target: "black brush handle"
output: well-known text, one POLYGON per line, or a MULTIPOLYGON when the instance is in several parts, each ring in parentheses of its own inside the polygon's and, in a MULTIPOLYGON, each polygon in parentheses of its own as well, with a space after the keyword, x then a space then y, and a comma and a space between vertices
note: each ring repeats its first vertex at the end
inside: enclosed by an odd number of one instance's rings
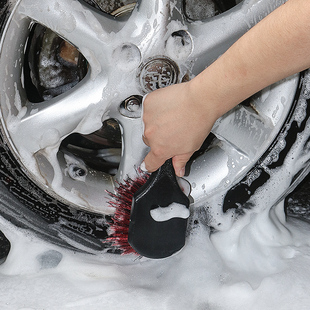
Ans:
POLYGON ((133 198, 130 223, 129 228, 128 241, 135 251, 143 256, 151 258, 163 258, 171 255, 178 251, 184 246, 185 242, 187 226, 187 219, 183 211, 189 212, 189 199, 181 190, 177 181, 171 159, 168 159, 156 172, 152 173, 146 184, 141 187, 135 194, 133 198), (168 215, 168 220, 157 220, 150 214, 154 211, 160 210, 164 215, 168 215), (173 207, 177 205, 182 212, 170 213, 173 207))

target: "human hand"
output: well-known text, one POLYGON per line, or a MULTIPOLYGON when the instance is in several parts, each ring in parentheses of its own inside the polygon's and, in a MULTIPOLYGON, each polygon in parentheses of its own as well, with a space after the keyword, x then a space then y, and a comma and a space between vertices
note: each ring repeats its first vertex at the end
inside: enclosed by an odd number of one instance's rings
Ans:
POLYGON ((310 47, 310 40, 300 40, 300 38, 306 38, 310 28, 307 21, 310 13, 310 2, 306 0, 290 0, 270 14, 245 34, 223 54, 203 71, 189 82, 170 86, 153 92, 147 95, 144 101, 144 110, 143 119, 145 126, 144 141, 151 149, 144 162, 147 170, 151 172, 159 168, 168 158, 172 158, 175 171, 178 176, 183 176, 185 164, 194 152, 199 149, 204 140, 209 133, 216 119, 250 96, 267 86, 286 77, 310 67, 310 57, 308 51, 310 47), (287 20, 295 20, 293 28, 287 20))
POLYGON ((145 144, 150 147, 150 151, 145 158, 144 163, 147 171, 152 172, 158 169, 167 159, 172 158, 172 160, 176 175, 180 177, 184 176, 185 169, 185 165, 194 152, 198 150, 209 133, 213 125, 217 118, 213 103, 204 100, 196 93, 190 82, 174 85, 154 91, 146 96, 143 104, 144 140, 145 144))

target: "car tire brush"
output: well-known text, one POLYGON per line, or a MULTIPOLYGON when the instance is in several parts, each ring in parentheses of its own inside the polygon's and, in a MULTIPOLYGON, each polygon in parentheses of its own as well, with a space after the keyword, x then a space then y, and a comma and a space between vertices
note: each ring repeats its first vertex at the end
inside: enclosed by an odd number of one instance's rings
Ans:
POLYGON ((140 173, 140 176, 134 181, 129 179, 120 186, 116 195, 111 195, 115 198, 111 205, 117 207, 113 220, 114 223, 111 228, 112 234, 108 240, 119 247, 120 247, 124 254, 131 253, 138 253, 139 255, 151 258, 164 258, 170 256, 178 251, 184 246, 186 237, 187 225, 187 220, 189 216, 189 198, 184 194, 179 185, 175 174, 171 159, 169 159, 156 171, 152 173, 149 177, 140 173))

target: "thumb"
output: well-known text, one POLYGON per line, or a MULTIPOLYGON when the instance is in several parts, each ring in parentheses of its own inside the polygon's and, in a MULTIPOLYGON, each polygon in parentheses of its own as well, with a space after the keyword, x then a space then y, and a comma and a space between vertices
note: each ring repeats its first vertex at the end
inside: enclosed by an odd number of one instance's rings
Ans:
POLYGON ((185 153, 187 154, 177 155, 172 158, 172 162, 175 170, 176 175, 179 177, 183 177, 185 173, 185 166, 188 161, 192 155, 194 153, 185 153))
POLYGON ((141 167, 142 170, 145 170, 149 172, 153 172, 155 171, 164 164, 165 160, 165 158, 159 158, 159 157, 154 155, 154 154, 151 150, 146 156, 141 166, 145 165, 143 166, 145 167, 141 167))

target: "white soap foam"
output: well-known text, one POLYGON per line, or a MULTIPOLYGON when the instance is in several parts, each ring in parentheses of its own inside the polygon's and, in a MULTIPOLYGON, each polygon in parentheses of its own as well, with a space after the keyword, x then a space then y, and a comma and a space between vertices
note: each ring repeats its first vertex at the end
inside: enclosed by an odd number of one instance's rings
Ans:
POLYGON ((185 205, 173 202, 169 206, 165 207, 160 207, 160 206, 150 211, 151 216, 154 220, 158 222, 162 222, 167 221, 174 218, 179 218, 186 219, 190 216, 190 212, 188 208, 185 205))
MULTIPOLYGON (((9 223, 0 218, 1 227, 12 242, 12 249, 7 260, 0 268, 0 296, 3 309, 76 309, 119 309, 134 310, 141 309, 220 310, 249 309, 253 310, 296 309, 307 309, 310 301, 310 253, 309 238, 310 228, 308 223, 291 219, 283 225, 290 233, 290 237, 280 238, 279 242, 267 240, 260 236, 257 228, 267 217, 258 216, 247 221, 249 225, 240 224, 236 229, 210 239, 208 228, 198 227, 192 231, 183 250, 170 258, 159 260, 144 259, 140 260, 133 256, 123 256, 103 254, 95 256, 72 252, 47 243, 40 240, 25 231, 17 229, 9 223), (226 251, 225 257, 221 255, 226 251)), ((267 235, 273 225, 270 221, 265 227, 267 235)))

